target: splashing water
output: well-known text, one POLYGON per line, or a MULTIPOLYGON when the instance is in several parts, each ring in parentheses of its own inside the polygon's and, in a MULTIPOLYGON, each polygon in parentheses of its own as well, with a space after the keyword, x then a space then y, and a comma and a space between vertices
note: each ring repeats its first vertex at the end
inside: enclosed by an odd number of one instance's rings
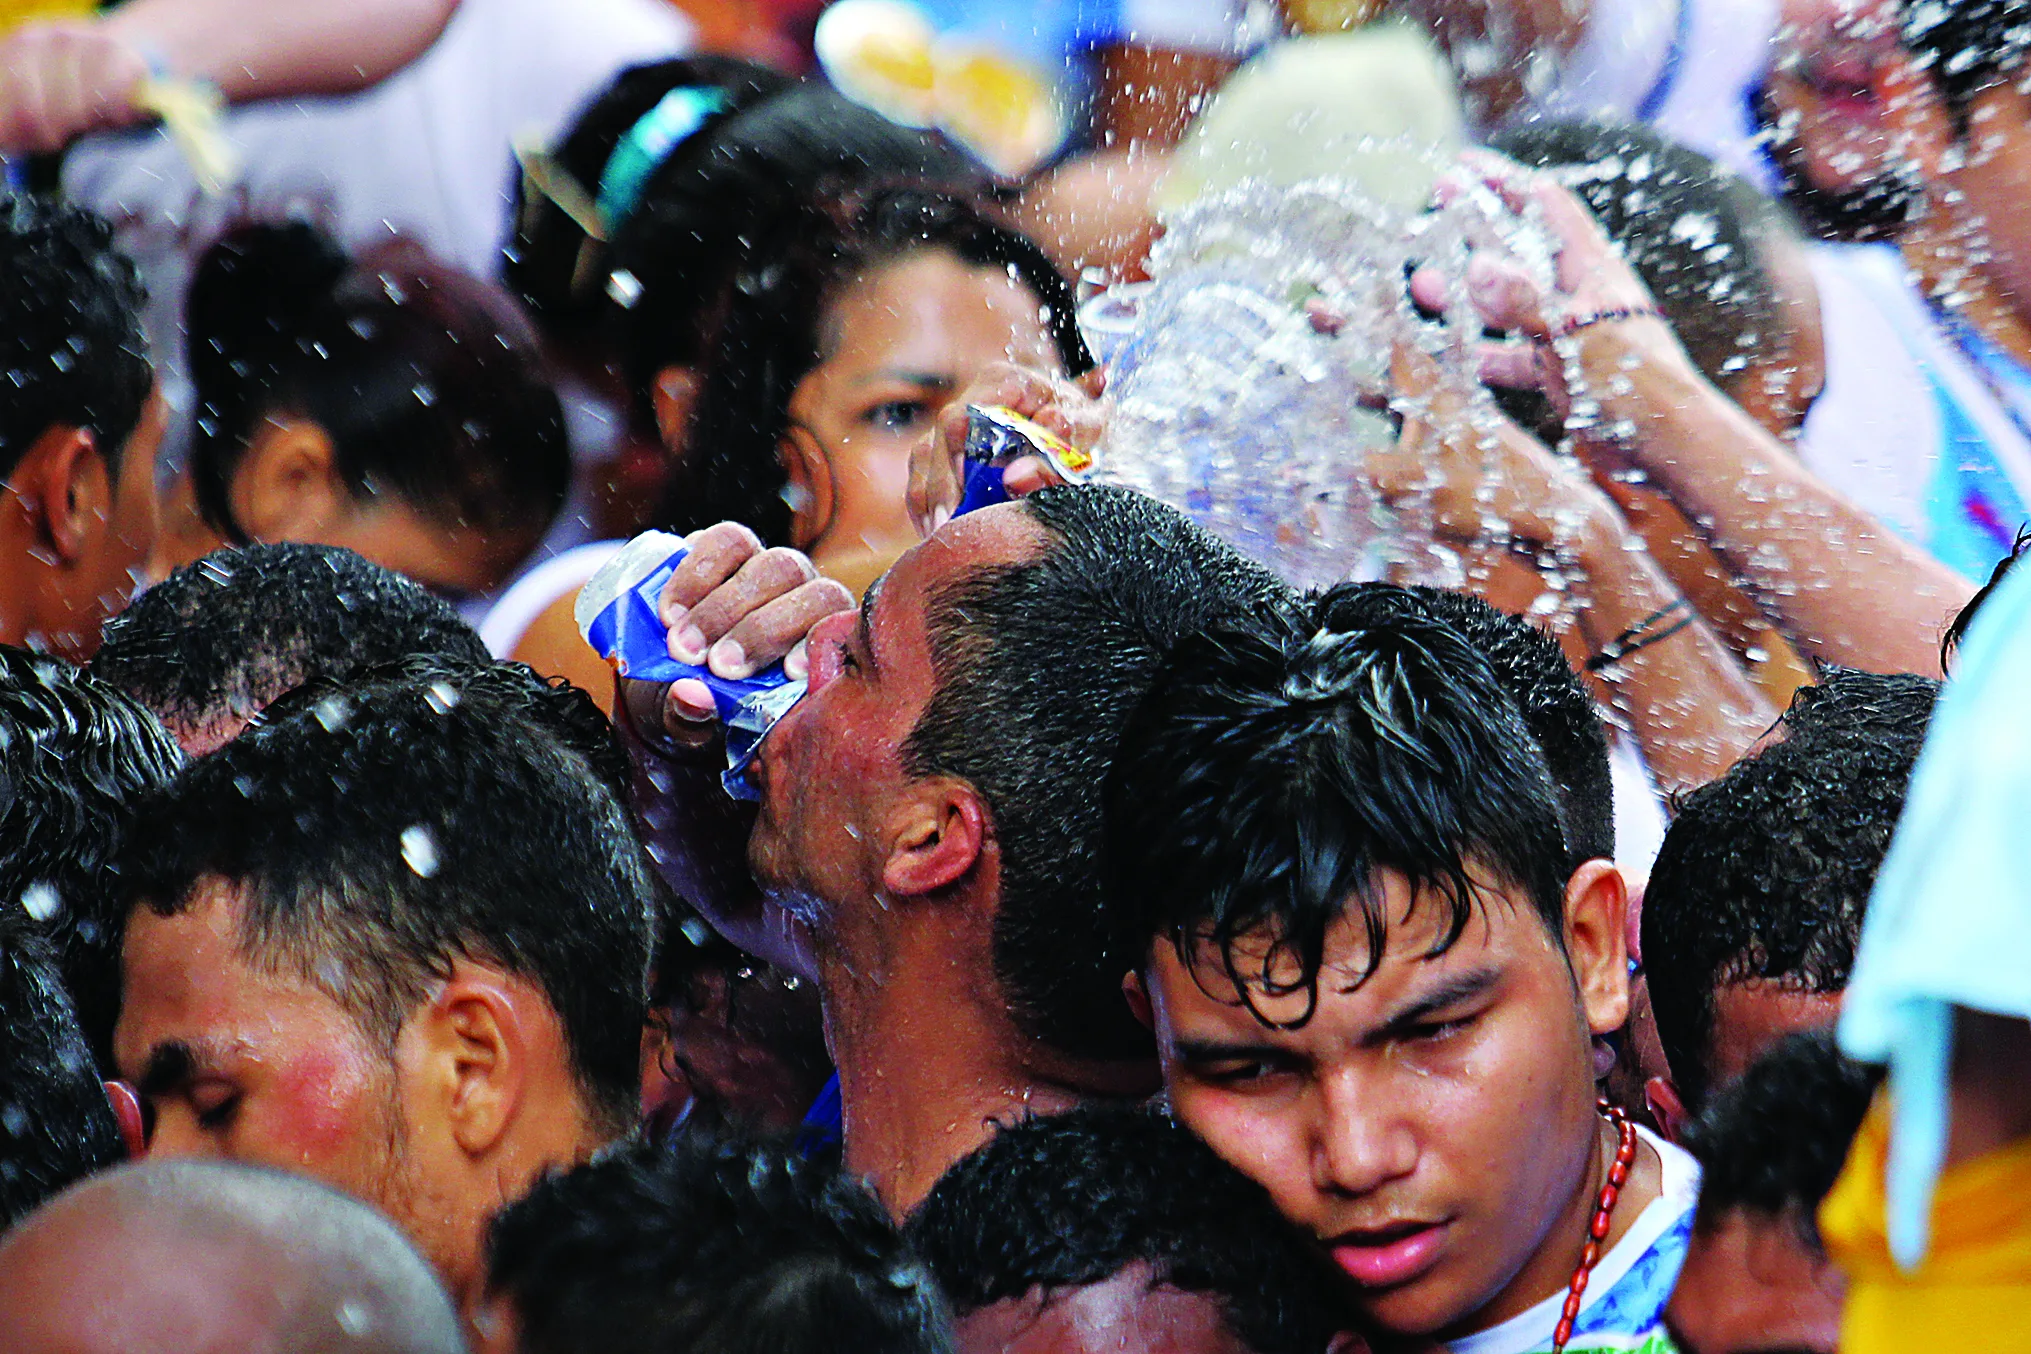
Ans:
POLYGON ((1385 206, 1344 181, 1320 179, 1282 188, 1253 180, 1199 200, 1170 216, 1150 261, 1151 283, 1101 293, 1086 313, 1108 330, 1110 390, 1116 403, 1099 462, 1103 476, 1160 497, 1299 585, 1318 586, 1430 556, 1415 504, 1381 505, 1360 471, 1363 451, 1394 442, 1389 373, 1393 345, 1410 342, 1434 355, 1447 382, 1479 408, 1489 399, 1476 380, 1470 348, 1481 330, 1458 284, 1470 248, 1497 248, 1549 281, 1552 246, 1527 217, 1517 217, 1489 193, 1466 192, 1441 209, 1409 214, 1385 206), (1428 263, 1456 281, 1445 311, 1436 317, 1422 315, 1408 294, 1408 275, 1428 263))

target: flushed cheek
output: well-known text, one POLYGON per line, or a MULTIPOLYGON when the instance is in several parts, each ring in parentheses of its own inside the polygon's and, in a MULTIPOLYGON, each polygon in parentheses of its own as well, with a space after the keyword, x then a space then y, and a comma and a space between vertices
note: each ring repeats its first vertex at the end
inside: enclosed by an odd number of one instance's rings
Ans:
POLYGON ((379 1069, 369 1055, 359 1050, 319 1049, 297 1056, 278 1069, 271 1083, 266 1124, 271 1141, 297 1165, 306 1167, 332 1161, 349 1153, 361 1141, 368 1126, 380 1122, 379 1108, 373 1095, 379 1069))

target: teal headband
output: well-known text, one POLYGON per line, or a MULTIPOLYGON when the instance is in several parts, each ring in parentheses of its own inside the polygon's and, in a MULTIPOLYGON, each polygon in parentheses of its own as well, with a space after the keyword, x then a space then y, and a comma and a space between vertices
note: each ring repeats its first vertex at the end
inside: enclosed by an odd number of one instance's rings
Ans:
POLYGON ((629 129, 607 161, 598 185, 597 210, 609 236, 635 211, 646 183, 682 143, 696 133, 709 117, 724 110, 729 103, 722 90, 685 87, 673 90, 629 129))

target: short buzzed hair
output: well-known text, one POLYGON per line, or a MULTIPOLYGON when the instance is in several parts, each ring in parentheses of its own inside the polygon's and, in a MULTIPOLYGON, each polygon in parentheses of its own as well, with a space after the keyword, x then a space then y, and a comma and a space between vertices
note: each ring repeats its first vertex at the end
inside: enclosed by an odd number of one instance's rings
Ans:
POLYGON ((1115 1058, 1148 1056, 1150 1034, 1130 1015, 1118 985, 1135 958, 1112 951, 1101 884, 1103 789, 1122 731, 1175 642, 1233 611, 1297 604, 1287 584, 1166 504, 1114 485, 1052 487, 1021 500, 1020 507, 1051 539, 1037 558, 975 571, 932 597, 925 620, 938 684, 901 751, 912 776, 948 775, 971 783, 987 801, 999 844, 1001 901, 994 925, 993 964, 1013 1011, 1030 1033, 1075 1056, 1115 1058))
POLYGON ((412 581, 343 548, 286 542, 221 549, 175 571, 110 621, 90 669, 97 677, 133 695, 182 735, 201 734, 225 724, 242 724, 280 696, 315 678, 343 679, 361 670, 422 655, 483 663, 489 656, 478 635, 449 604, 412 581))
POLYGON ((535 983, 556 1012, 591 1122, 614 1137, 629 1131, 639 1114, 639 1042, 646 1012, 654 901, 644 856, 617 798, 586 757, 529 712, 536 701, 513 696, 515 683, 542 684, 520 664, 372 679, 338 690, 306 690, 278 704, 237 740, 191 765, 150 807, 123 864, 129 899, 167 917, 189 908, 206 878, 222 880, 236 891, 241 943, 251 958, 285 966, 330 996, 388 1048, 444 968, 461 956, 498 965, 535 983))
MULTIPOLYGON (((282 1354, 462 1354, 466 1347, 457 1310, 427 1263, 394 1225, 362 1202, 307 1178, 239 1163, 165 1159, 117 1168, 59 1197, 22 1223, 0 1246, 0 1256, 17 1261, 45 1246, 54 1253, 35 1256, 35 1269, 45 1273, 69 1260, 106 1284, 107 1304, 149 1303, 148 1286, 132 1280, 150 1277, 168 1255, 196 1250, 275 1279, 255 1286, 266 1304, 263 1348, 282 1354)), ((6 1334, 7 1316, 0 1311, 0 1337, 6 1334)))

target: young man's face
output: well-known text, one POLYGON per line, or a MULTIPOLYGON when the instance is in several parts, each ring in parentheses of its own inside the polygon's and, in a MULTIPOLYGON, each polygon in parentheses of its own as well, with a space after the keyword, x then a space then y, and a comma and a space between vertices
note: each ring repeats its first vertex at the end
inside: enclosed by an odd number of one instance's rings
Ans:
POLYGON ((412 1147, 419 1130, 394 1053, 372 1040, 355 1019, 322 991, 292 974, 250 965, 239 947, 237 891, 223 880, 207 879, 186 911, 165 919, 142 907, 131 915, 123 949, 123 1004, 114 1042, 120 1075, 139 1089, 150 1122, 147 1155, 235 1160, 302 1173, 362 1199, 394 1218, 452 1282, 476 1252, 478 1236, 463 1234, 461 1209, 447 1209, 412 1147))
POLYGON ((1168 1093, 1177 1116, 1234 1165, 1268 1189, 1285 1215, 1311 1232, 1352 1281, 1355 1303, 1372 1322, 1394 1333, 1455 1335, 1508 1319, 1563 1286, 1592 1207, 1584 1186, 1599 1143, 1589 1037, 1617 1026, 1626 1014, 1626 975, 1618 914, 1611 935, 1580 935, 1572 960, 1521 891, 1488 892, 1455 945, 1428 958, 1444 930, 1447 909, 1388 872, 1382 878, 1389 927, 1381 963, 1364 982, 1368 948, 1356 902, 1329 932, 1313 1012, 1295 1029, 1271 1025, 1304 1018, 1309 993, 1268 994, 1257 979, 1266 947, 1260 937, 1244 938, 1233 958, 1250 988, 1247 1002, 1209 944, 1189 968, 1168 941, 1156 942, 1145 978, 1168 1093))
POLYGON ((1021 509, 1010 507, 976 513, 949 524, 905 555, 866 595, 858 612, 840 612, 820 623, 809 635, 810 691, 770 732, 755 766, 763 797, 750 845, 750 864, 762 885, 814 919, 824 919, 844 899, 867 896, 875 888, 889 844, 883 826, 889 808, 906 781, 900 750, 937 687, 925 617, 936 592, 986 567, 1025 560, 1041 549, 1042 532, 1021 509))

